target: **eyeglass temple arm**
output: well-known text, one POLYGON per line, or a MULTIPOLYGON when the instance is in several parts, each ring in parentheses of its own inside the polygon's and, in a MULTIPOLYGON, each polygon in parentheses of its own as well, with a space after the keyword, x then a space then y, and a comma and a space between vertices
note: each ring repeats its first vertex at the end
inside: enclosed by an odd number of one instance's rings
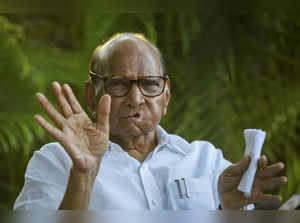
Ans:
POLYGON ((104 78, 106 77, 99 74, 95 73, 94 72, 90 70, 89 73, 90 75, 98 77, 103 79, 104 78))

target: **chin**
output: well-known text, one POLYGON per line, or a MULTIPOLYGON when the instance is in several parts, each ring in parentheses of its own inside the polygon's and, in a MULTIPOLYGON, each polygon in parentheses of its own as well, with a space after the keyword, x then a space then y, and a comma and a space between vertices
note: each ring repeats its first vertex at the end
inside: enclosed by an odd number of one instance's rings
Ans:
POLYGON ((134 137, 144 134, 145 130, 144 132, 144 129, 143 129, 138 126, 127 126, 125 129, 124 127, 125 131, 124 130, 123 135, 130 136, 134 136, 134 137))

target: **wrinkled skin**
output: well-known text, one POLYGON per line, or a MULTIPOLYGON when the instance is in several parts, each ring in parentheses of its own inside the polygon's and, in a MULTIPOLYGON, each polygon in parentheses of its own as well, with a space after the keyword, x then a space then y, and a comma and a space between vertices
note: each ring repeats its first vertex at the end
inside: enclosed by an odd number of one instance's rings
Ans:
MULTIPOLYGON (((167 112, 167 108, 170 98, 170 91, 169 82, 167 82, 165 90, 161 95, 154 97, 147 97, 142 95, 137 85, 133 84, 129 93, 123 97, 112 97, 110 117, 110 140, 121 145, 121 147, 129 152, 129 154, 141 161, 155 148, 156 144, 155 128, 159 123, 161 119, 167 112), (133 118, 134 114, 138 116, 138 118, 133 118)), ((135 42, 130 40, 127 40, 116 44, 110 53, 109 62, 109 75, 113 75, 124 76, 130 79, 137 79, 140 77, 154 75, 158 75, 162 76, 161 70, 160 59, 157 53, 148 45, 142 41, 135 42)), ((87 84, 87 101, 90 102, 91 108, 93 103, 95 104, 96 97, 90 93, 93 91, 89 88, 93 87, 87 84)), ((100 69, 93 72, 101 74, 103 73, 100 69)))
MULTIPOLYGON (((166 112, 166 105, 169 95, 163 94, 157 97, 147 97, 143 96, 136 85, 133 85, 131 90, 127 96, 112 98, 110 118, 110 133, 112 138, 119 138, 136 137, 143 134, 148 134, 153 131, 158 124, 162 117, 166 112), (140 118, 132 120, 124 118, 134 114, 139 114, 140 118)), ((113 54, 110 59, 110 74, 117 74, 132 79, 149 75, 162 75, 160 71, 160 62, 158 56, 147 47, 147 45, 141 44, 138 45, 133 42, 129 41, 120 44, 114 48, 113 54)))

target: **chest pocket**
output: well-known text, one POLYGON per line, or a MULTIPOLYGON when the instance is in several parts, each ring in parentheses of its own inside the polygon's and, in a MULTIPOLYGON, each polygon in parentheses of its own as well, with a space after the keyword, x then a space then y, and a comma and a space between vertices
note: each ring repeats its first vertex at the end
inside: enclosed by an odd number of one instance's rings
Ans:
POLYGON ((168 195, 168 208, 175 210, 185 210, 198 209, 213 210, 215 209, 212 186, 211 182, 209 178, 204 177, 202 178, 184 178, 185 180, 180 179, 179 182, 172 181, 168 183, 167 187, 168 195))

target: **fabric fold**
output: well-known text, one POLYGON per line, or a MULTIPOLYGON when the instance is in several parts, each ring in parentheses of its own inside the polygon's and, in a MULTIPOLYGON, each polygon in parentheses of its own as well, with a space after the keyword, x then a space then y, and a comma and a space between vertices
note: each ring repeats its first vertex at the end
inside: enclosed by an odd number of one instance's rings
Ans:
POLYGON ((244 173, 239 185, 238 188, 239 191, 244 192, 245 197, 249 198, 251 195, 251 191, 253 184, 257 168, 257 163, 260 157, 261 152, 263 144, 265 139, 266 133, 263 131, 259 129, 245 129, 244 131, 245 141, 246 143, 245 156, 251 156, 251 160, 248 168, 245 173, 244 173))

